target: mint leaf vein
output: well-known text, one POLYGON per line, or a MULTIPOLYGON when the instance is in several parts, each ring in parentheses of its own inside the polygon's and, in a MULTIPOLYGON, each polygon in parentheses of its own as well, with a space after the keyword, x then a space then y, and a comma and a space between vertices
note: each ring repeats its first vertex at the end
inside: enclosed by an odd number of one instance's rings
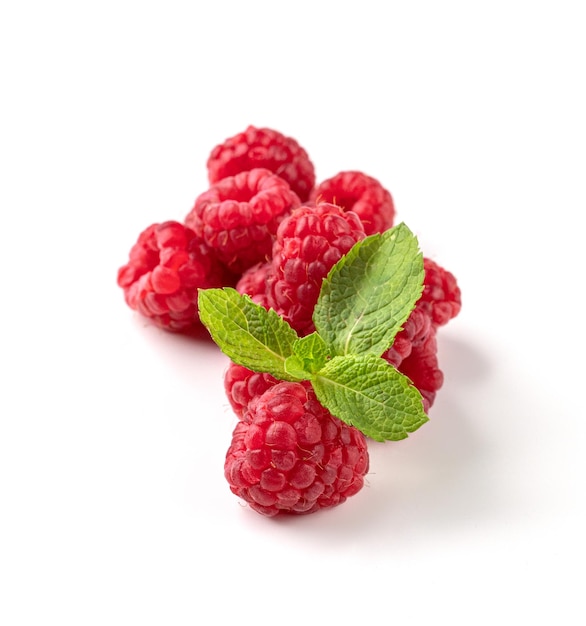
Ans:
POLYGON ((339 419, 356 427, 366 435, 378 441, 403 439, 429 420, 423 409, 421 395, 409 379, 383 359, 374 355, 353 355, 332 358, 311 381, 319 401, 325 406, 339 419))

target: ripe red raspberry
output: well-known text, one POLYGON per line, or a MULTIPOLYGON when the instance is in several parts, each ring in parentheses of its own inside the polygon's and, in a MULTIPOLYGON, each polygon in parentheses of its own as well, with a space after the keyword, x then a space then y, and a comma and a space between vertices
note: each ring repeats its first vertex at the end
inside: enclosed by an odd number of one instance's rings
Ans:
POLYGON ((225 476, 233 493, 248 502, 252 509, 266 516, 285 514, 306 514, 340 504, 361 490, 369 465, 366 437, 358 430, 341 422, 320 404, 308 383, 280 382, 252 400, 245 415, 245 419, 237 424, 225 459, 225 476))
POLYGON ((241 172, 257 168, 268 169, 288 182, 291 188, 299 197, 302 202, 306 201, 315 183, 314 167, 307 153, 296 140, 272 129, 249 126, 245 131, 227 139, 212 150, 207 162, 209 182, 213 184, 226 177, 235 175, 241 172))
POLYGON ((343 171, 317 185, 311 195, 312 199, 335 204, 347 211, 354 211, 362 221, 367 235, 385 231, 393 226, 395 211, 393 199, 390 193, 378 180, 359 171, 343 171))
POLYGON ((436 336, 437 328, 433 323, 428 310, 419 302, 395 338, 391 347, 383 353, 382 357, 409 378, 422 395, 424 409, 427 413, 434 402, 436 393, 443 384, 443 375, 438 365, 436 336))
POLYGON ((239 419, 242 419, 247 408, 253 398, 262 395, 265 391, 279 382, 278 380, 268 373, 258 373, 235 363, 231 362, 226 371, 224 377, 224 385, 225 391, 231 406, 239 419))
POLYGON ((216 253, 221 261, 234 272, 240 273, 255 264, 267 260, 270 256, 272 246, 278 226, 284 217, 294 208, 300 205, 300 200, 290 188, 287 182, 267 169, 253 169, 223 179, 198 196, 192 209, 186 217, 185 223, 197 233, 216 253))
POLYGON ((263 262, 255 265, 245 271, 236 284, 236 290, 241 294, 246 294, 250 296, 252 300, 268 309, 269 307, 267 299, 267 282, 273 267, 270 262, 263 262))
POLYGON ((434 402, 437 391, 443 386, 443 374, 439 367, 437 352, 437 330, 433 325, 431 331, 425 341, 421 344, 414 346, 409 356, 403 360, 398 369, 412 381, 414 385, 420 392, 423 398, 423 405, 425 412, 428 412, 434 402))
POLYGON ((429 258, 424 258, 424 267, 425 271, 424 284, 424 290, 421 297, 420 302, 429 312, 435 325, 440 326, 447 324, 447 322, 457 316, 461 309, 461 292, 454 275, 429 258))
POLYGON ((331 268, 357 242, 366 236, 362 223, 355 213, 345 211, 339 207, 328 203, 321 203, 311 206, 303 206, 293 211, 280 225, 273 248, 272 269, 267 278, 268 304, 280 315, 301 335, 307 335, 315 329, 312 320, 313 311, 318 298, 322 282, 331 268))
POLYGON ((421 345, 425 342, 432 331, 432 324, 430 315, 422 306, 417 305, 413 310, 403 325, 402 329, 396 334, 392 346, 384 353, 383 357, 396 367, 399 367, 404 360, 409 357, 414 347, 421 345))
POLYGON ((118 270, 117 283, 123 289, 125 300, 130 308, 137 311, 163 329, 176 332, 185 331, 200 325, 197 307, 198 288, 222 287, 229 284, 232 279, 216 259, 214 254, 192 230, 175 221, 169 221, 151 225, 143 231, 130 251, 128 263, 118 270))

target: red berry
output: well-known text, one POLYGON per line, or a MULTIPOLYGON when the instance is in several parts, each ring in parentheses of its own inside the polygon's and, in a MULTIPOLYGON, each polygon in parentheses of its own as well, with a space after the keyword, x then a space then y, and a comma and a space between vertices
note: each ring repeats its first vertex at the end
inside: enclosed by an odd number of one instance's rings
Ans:
POLYGON ((441 387, 443 383, 443 374, 438 365, 436 327, 433 325, 431 331, 425 341, 421 344, 414 346, 409 356, 403 360, 398 369, 412 381, 414 385, 420 392, 423 398, 424 411, 428 412, 434 402, 437 392, 441 387))
POLYGON ((363 222, 366 235, 382 232, 392 227, 395 214, 394 202, 390 193, 378 180, 359 171, 342 171, 316 186, 311 195, 311 199, 335 204, 346 210, 355 212, 363 222))
POLYGON ((226 177, 235 175, 241 172, 257 168, 265 168, 278 175, 289 183, 290 187, 299 197, 302 202, 307 200, 315 182, 314 167, 306 152, 295 139, 288 137, 277 131, 267 128, 256 128, 250 125, 245 131, 227 139, 212 150, 207 162, 209 182, 213 184, 226 177))
POLYGON ((454 275, 429 258, 424 258, 424 267, 425 271, 424 288, 420 302, 429 312, 435 325, 440 326, 447 324, 447 322, 457 316, 461 309, 461 292, 454 275))
POLYGON ((355 243, 366 236, 361 221, 355 213, 343 211, 340 207, 327 203, 320 203, 313 206, 303 206, 293 211, 280 225, 273 248, 272 268, 267 277, 267 288, 268 304, 280 315, 302 336, 314 330, 312 319, 313 311, 318 298, 322 282, 333 265, 352 248, 355 243))
POLYGON ((267 282, 272 270, 272 265, 269 261, 255 265, 245 271, 236 284, 236 290, 241 294, 246 294, 250 296, 252 300, 268 309, 269 307, 267 297, 267 282))
POLYGON ((437 355, 436 327, 432 322, 429 311, 422 304, 418 303, 396 336, 391 347, 383 353, 381 356, 409 378, 422 395, 424 408, 427 413, 433 404, 436 393, 443 383, 443 374, 439 368, 437 355))
POLYGON ((279 381, 271 375, 267 373, 258 373, 244 367, 231 362, 226 370, 224 378, 224 385, 225 391, 231 406, 239 419, 242 419, 248 406, 253 398, 260 395, 272 386, 276 385, 279 381))
POLYGON ((278 226, 284 217, 300 204, 299 198, 290 188, 287 182, 267 169, 253 169, 223 179, 198 196, 192 209, 186 217, 185 223, 197 233, 216 253, 221 261, 234 272, 240 273, 255 264, 267 260, 270 256, 272 246, 278 226))
POLYGON ((151 225, 140 234, 137 241, 130 251, 128 263, 118 270, 117 282, 124 292, 125 300, 130 308, 150 319, 158 326, 169 331, 186 331, 200 324, 197 307, 198 288, 220 287, 229 284, 231 279, 205 243, 190 229, 175 221, 169 221, 151 225))
POLYGON ((225 461, 225 476, 233 493, 247 502, 253 510, 267 516, 286 514, 306 514, 337 505, 359 492, 364 484, 364 477, 370 467, 366 439, 361 432, 337 419, 320 404, 308 383, 280 382, 252 400, 245 414, 245 419, 237 424, 225 461))
POLYGON ((413 347, 423 344, 431 332, 432 326, 430 315, 423 307, 417 305, 413 310, 403 325, 402 329, 396 334, 392 345, 384 354, 384 358, 397 368, 411 354, 413 347))

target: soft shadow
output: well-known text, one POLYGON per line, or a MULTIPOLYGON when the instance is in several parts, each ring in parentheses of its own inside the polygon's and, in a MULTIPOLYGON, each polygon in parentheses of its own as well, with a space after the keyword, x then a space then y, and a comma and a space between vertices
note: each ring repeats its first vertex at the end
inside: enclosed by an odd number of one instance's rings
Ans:
POLYGON ((176 333, 163 330, 137 314, 134 321, 140 332, 144 343, 168 369, 170 375, 178 380, 199 381, 222 379, 223 373, 227 365, 227 358, 213 341, 205 328, 195 329, 187 333, 176 333))
POLYGON ((299 533, 323 546, 338 548, 348 542, 360 544, 361 549, 379 550, 381 541, 391 545, 426 537, 434 533, 454 533, 510 515, 510 502, 502 498, 492 469, 498 461, 498 453, 483 437, 481 423, 490 419, 477 404, 462 404, 459 395, 465 400, 474 397, 472 390, 486 385, 492 368, 488 357, 478 347, 447 337, 440 346, 442 368, 450 382, 448 388, 440 390, 430 413, 430 421, 407 439, 397 442, 369 442, 371 463, 365 486, 361 492, 335 509, 323 511, 307 517, 281 517, 271 521, 287 528, 287 532, 299 533), (467 394, 458 394, 457 390, 466 388, 467 394))
POLYGON ((498 514, 507 503, 499 503, 498 493, 490 478, 491 451, 485 446, 472 426, 473 418, 466 415, 460 407, 448 401, 443 403, 430 422, 407 439, 399 442, 369 442, 370 468, 363 490, 335 509, 323 511, 306 518, 281 517, 273 521, 312 536, 315 541, 334 547, 349 540, 376 549, 381 546, 381 541, 399 542, 408 535, 433 531, 451 533, 498 514))
POLYGON ((462 384, 485 380, 492 369, 487 355, 483 353, 480 347, 468 341, 440 331, 438 335, 438 352, 441 368, 450 379, 462 384))
POLYGON ((152 321, 136 313, 132 316, 134 325, 150 335, 157 335, 163 337, 170 337, 183 342, 191 341, 197 343, 215 345, 207 329, 202 325, 195 326, 187 331, 179 332, 171 332, 157 327, 152 321))

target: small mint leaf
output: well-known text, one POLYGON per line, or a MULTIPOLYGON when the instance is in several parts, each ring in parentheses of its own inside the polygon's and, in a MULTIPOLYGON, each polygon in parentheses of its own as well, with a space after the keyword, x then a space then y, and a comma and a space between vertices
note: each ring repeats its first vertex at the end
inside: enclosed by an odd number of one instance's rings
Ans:
POLYGON ((312 375, 320 370, 325 364, 328 356, 326 344, 320 336, 315 332, 304 337, 297 339, 293 345, 293 350, 294 354, 286 359, 285 364, 286 371, 292 376, 302 379, 310 379, 312 375))
POLYGON ((411 381, 383 359, 372 354, 333 357, 312 379, 312 384, 318 399, 334 415, 343 421, 357 428, 370 438, 379 441, 403 439, 429 420, 423 409, 422 399, 418 390, 412 385, 411 381))
POLYGON ((296 333, 285 320, 272 310, 268 311, 263 307, 253 302, 249 296, 240 294, 234 289, 227 288, 199 290, 198 303, 200 318, 221 350, 234 362, 257 372, 267 372, 282 380, 300 380, 288 373, 285 366, 285 360, 293 354, 293 346, 298 338, 296 333))
POLYGON ((290 377, 289 380, 307 380, 311 379, 312 373, 306 369, 304 361, 296 355, 290 355, 285 361, 284 366, 285 370, 290 377))
POLYGON ((327 345, 319 334, 313 332, 307 336, 297 339, 293 346, 294 354, 303 361, 306 371, 313 373, 317 372, 324 366, 328 356, 327 345))
POLYGON ((354 245, 350 251, 332 268, 322 284, 320 295, 314 311, 313 320, 317 330, 328 346, 332 355, 371 354, 379 356, 391 345, 394 338, 413 309, 422 292, 424 275, 423 260, 416 238, 405 224, 401 223, 381 234, 372 235, 354 245))

